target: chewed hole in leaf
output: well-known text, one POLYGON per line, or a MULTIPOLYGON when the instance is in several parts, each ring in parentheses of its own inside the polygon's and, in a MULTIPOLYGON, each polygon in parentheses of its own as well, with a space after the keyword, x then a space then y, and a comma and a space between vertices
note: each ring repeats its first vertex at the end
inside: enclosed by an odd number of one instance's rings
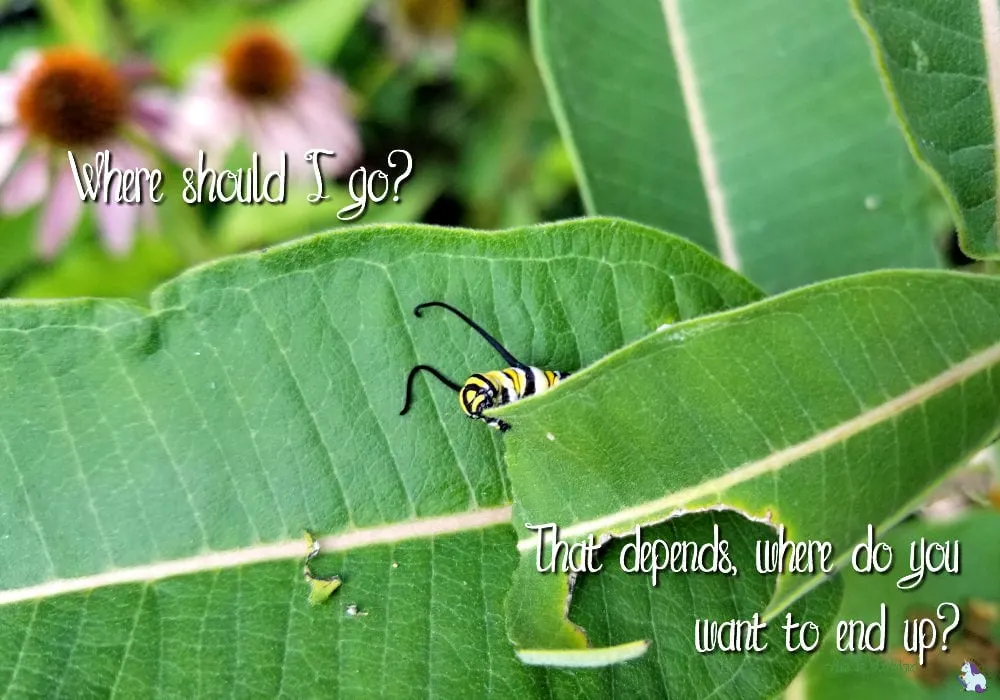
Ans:
POLYGON ((310 588, 309 601, 312 606, 326 602, 342 584, 342 580, 338 575, 326 576, 318 576, 313 573, 310 564, 320 553, 320 542, 308 531, 304 532, 308 552, 303 570, 304 577, 310 588))
MULTIPOLYGON (((661 572, 654 588, 649 573, 622 571, 622 554, 626 555, 625 567, 633 567, 635 536, 613 539, 600 549, 601 572, 577 575, 567 617, 585 631, 591 648, 613 647, 634 640, 653 640, 648 653, 633 662, 654 673, 662 671, 668 696, 688 686, 691 667, 706 664, 712 669, 713 688, 738 674, 755 674, 756 664, 781 664, 790 674, 808 659, 808 655, 709 652, 701 655, 695 648, 696 622, 752 621, 756 612, 762 615, 774 593, 776 576, 756 573, 754 560, 756 541, 774 543, 778 538, 775 529, 761 522, 750 520, 733 511, 708 511, 679 516, 656 525, 640 528, 640 542, 691 542, 701 546, 714 543, 716 525, 719 539, 728 542, 728 556, 736 570, 735 574, 661 572)), ((838 576, 788 608, 795 621, 813 621, 825 633, 834 617, 840 600, 842 587, 838 576)), ((783 615, 762 628, 757 645, 784 650, 783 615)))

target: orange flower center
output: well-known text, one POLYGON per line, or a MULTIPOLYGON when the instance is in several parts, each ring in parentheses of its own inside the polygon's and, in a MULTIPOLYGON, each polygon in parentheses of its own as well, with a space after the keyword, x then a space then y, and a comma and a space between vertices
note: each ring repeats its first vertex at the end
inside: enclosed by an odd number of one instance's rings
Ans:
POLYGON ((39 62, 29 74, 17 95, 16 108, 19 120, 31 134, 58 145, 71 147, 91 144, 110 137, 122 124, 127 114, 128 98, 127 86, 112 64, 98 57, 77 50, 57 49, 42 54, 39 62))
POLYGON ((272 32, 264 28, 256 28, 245 31, 231 42, 222 53, 224 79, 227 86, 234 92, 246 99, 260 101, 278 101, 285 97, 297 84, 300 72, 299 61, 288 45, 272 32))

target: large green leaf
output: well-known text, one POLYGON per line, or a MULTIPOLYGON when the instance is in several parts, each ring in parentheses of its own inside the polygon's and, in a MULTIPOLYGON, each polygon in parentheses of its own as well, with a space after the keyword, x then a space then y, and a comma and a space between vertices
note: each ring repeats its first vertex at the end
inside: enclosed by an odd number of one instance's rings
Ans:
POLYGON ((771 292, 845 274, 887 267, 937 267, 926 210, 934 189, 912 161, 883 94, 869 53, 845 3, 768 0, 761 2, 678 0, 532 0, 532 23, 537 55, 562 132, 572 149, 584 199, 590 213, 621 216, 686 235, 771 292))
MULTIPOLYGON (((571 376, 557 391, 495 411, 514 426, 505 443, 508 470, 515 496, 514 523, 556 523, 567 542, 633 535, 636 526, 660 522, 680 513, 722 507, 785 526, 788 539, 830 542, 841 564, 872 523, 880 532, 906 514, 929 488, 997 436, 1000 419, 1000 279, 958 273, 899 271, 866 274, 818 284, 737 309, 681 323, 646 337, 571 376)), ((525 649, 582 649, 587 637, 565 617, 568 576, 536 574, 538 535, 520 526, 521 562, 509 600, 511 637, 525 649)), ((781 574, 765 615, 771 620, 824 579, 817 573, 781 574)))
POLYGON ((933 0, 851 0, 871 43, 887 87, 914 154, 938 183, 958 225, 961 247, 967 255, 979 258, 1000 258, 1000 228, 997 224, 996 177, 997 110, 1000 105, 1000 8, 995 0, 954 0, 944 3, 933 0))
MULTIPOLYGON (((504 631, 503 600, 517 557, 499 435, 463 417, 453 394, 434 382, 416 382, 417 400, 408 416, 399 417, 405 376, 413 363, 430 362, 455 377, 498 365, 492 349, 450 316, 413 317, 415 303, 445 298, 480 320, 521 356, 542 365, 576 370, 668 323, 753 302, 759 290, 688 242, 633 224, 604 219, 492 233, 414 226, 357 228, 215 263, 187 273, 156 291, 149 310, 121 300, 0 303, 0 684, 11 696, 316 696, 413 696, 593 694, 612 685, 646 693, 660 675, 629 675, 628 666, 574 675, 519 664, 504 631), (310 607, 302 570, 304 528, 321 535, 328 555, 313 562, 317 574, 340 574, 344 583, 327 606, 310 607)), ((583 610, 596 617, 606 606, 594 597, 583 610)), ((753 600, 768 595, 758 582, 748 581, 753 600)), ((648 590, 631 588, 630 596, 649 600, 648 590)), ((670 610, 670 602, 656 595, 657 610, 670 610)))

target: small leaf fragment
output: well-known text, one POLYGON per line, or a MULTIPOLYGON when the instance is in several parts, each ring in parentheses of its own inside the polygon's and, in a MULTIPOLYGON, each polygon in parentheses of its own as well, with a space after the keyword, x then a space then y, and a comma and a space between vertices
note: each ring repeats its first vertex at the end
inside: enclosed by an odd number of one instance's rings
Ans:
POLYGON ((309 601, 312 606, 326 602, 341 585, 342 581, 339 576, 335 575, 330 577, 318 577, 312 574, 306 566, 304 574, 307 581, 310 585, 310 592, 309 601))

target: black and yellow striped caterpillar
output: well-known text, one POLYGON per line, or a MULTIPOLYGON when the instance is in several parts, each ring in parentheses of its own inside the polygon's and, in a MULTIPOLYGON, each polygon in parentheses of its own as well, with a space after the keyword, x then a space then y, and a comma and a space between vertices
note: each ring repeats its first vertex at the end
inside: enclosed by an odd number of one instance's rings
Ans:
POLYGON ((480 420, 501 431, 507 431, 511 425, 500 419, 483 415, 484 410, 505 405, 527 397, 544 393, 569 376, 568 372, 544 370, 520 362, 494 338, 481 327, 459 310, 443 302, 432 301, 420 304, 414 308, 414 314, 419 318, 421 309, 432 306, 439 306, 452 312, 480 334, 501 356, 509 366, 504 369, 473 374, 462 386, 448 378, 436 369, 427 365, 417 365, 410 371, 407 381, 404 406, 399 415, 405 415, 411 406, 413 381, 418 372, 426 371, 457 393, 462 410, 471 419, 480 420))

